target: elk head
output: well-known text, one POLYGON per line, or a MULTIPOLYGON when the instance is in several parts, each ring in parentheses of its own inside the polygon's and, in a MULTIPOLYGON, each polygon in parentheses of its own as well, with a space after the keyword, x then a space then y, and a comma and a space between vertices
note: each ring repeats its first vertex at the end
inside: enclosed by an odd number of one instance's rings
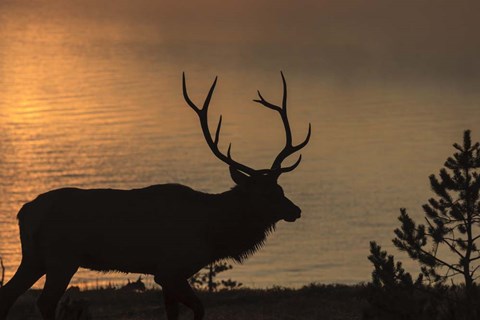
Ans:
POLYGON ((281 220, 292 222, 300 217, 301 209, 285 196, 282 188, 278 183, 278 179, 281 174, 292 171, 301 163, 301 155, 293 165, 282 168, 282 163, 287 157, 300 150, 308 144, 311 134, 311 123, 306 137, 301 143, 294 145, 292 141, 292 135, 287 113, 287 87, 284 75, 281 71, 283 87, 283 96, 282 105, 278 106, 265 100, 258 90, 259 99, 252 100, 262 105, 279 113, 283 123, 286 137, 285 141, 285 145, 276 157, 270 169, 254 169, 236 161, 231 156, 231 144, 230 144, 226 155, 219 150, 218 146, 222 121, 221 115, 213 139, 208 126, 208 109, 217 81, 216 77, 209 91, 202 108, 197 107, 188 96, 185 79, 185 73, 182 78, 184 98, 189 106, 196 112, 199 118, 204 137, 213 154, 222 161, 229 165, 230 173, 232 179, 236 184, 235 189, 244 194, 245 199, 255 205, 257 212, 275 216, 269 216, 269 220, 272 219, 276 221, 281 220))

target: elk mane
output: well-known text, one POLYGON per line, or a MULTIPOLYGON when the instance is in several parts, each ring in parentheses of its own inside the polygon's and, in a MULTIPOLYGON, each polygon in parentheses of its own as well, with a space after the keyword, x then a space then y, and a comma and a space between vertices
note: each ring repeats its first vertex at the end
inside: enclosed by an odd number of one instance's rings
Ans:
POLYGON ((229 256, 238 263, 242 263, 248 258, 261 248, 262 248, 265 243, 267 236, 271 234, 271 233, 275 231, 276 225, 277 224, 273 223, 265 228, 262 235, 256 239, 254 239, 254 243, 245 248, 239 253, 235 255, 229 256))

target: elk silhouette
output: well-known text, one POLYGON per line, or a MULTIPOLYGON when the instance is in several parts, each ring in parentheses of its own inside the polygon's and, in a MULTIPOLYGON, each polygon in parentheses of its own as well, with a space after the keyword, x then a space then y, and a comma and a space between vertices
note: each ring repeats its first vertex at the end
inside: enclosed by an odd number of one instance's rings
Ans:
POLYGON ((200 110, 188 96, 184 73, 182 80, 184 97, 188 105, 197 113, 205 139, 214 155, 229 166, 231 177, 236 184, 231 190, 218 194, 207 194, 179 184, 165 184, 130 190, 62 188, 44 193, 22 207, 18 215, 22 253, 22 261, 12 279, 0 289, 0 320, 5 320, 9 309, 18 297, 35 283, 41 276, 46 275, 45 285, 37 303, 43 319, 54 320, 56 308, 72 277, 80 267, 101 271, 114 271, 152 274, 156 283, 163 287, 166 314, 169 320, 178 320, 178 306, 181 302, 193 311, 195 320, 203 319, 205 309, 186 280, 206 265, 221 259, 229 258, 241 262, 261 247, 269 233, 273 231, 277 222, 281 220, 292 222, 300 217, 301 210, 285 196, 277 181, 280 174, 294 170, 300 164, 301 156, 292 166, 282 167, 282 161, 308 144, 311 133, 311 125, 304 141, 294 146, 287 113, 287 88, 285 79, 282 72, 283 90, 283 101, 280 107, 266 101, 258 91, 259 99, 254 101, 279 113, 283 122, 287 142, 275 159, 270 169, 253 169, 232 159, 229 146, 227 156, 218 149, 221 124, 221 116, 213 139, 208 127, 208 107, 217 82, 216 77, 200 110))

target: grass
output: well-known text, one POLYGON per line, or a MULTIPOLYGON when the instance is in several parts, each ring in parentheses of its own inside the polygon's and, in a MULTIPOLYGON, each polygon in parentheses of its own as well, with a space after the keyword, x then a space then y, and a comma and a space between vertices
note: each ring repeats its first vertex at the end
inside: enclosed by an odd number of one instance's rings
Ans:
MULTIPOLYGON (((340 320, 361 319, 362 311, 366 304, 365 297, 366 290, 364 286, 324 285, 311 284, 300 289, 293 289, 276 287, 269 289, 240 289, 210 293, 206 292, 198 292, 200 298, 204 303, 206 311, 205 320, 245 320, 315 320, 340 320)), ((152 320, 166 319, 163 306, 161 290, 149 290, 142 292, 135 292, 116 289, 106 289, 82 291, 73 289, 68 291, 63 299, 62 306, 69 305, 63 310, 87 310, 91 317, 82 319, 152 320)), ((40 292, 36 290, 30 290, 20 298, 11 310, 8 320, 28 320, 41 319, 35 304, 40 292)), ((180 319, 192 319, 191 312, 182 306, 180 319)))

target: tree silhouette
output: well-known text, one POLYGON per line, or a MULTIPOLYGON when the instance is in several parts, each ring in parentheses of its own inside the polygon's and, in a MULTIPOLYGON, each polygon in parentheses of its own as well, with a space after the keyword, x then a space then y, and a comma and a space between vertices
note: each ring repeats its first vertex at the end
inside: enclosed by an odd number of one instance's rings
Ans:
POLYGON ((480 234, 480 178, 479 174, 480 162, 480 146, 478 142, 472 145, 469 131, 465 131, 463 145, 453 144, 457 152, 445 162, 445 168, 440 170, 439 179, 434 174, 429 177, 432 190, 437 195, 437 199, 431 198, 423 207, 427 225, 420 224, 416 225, 412 218, 407 214, 406 209, 402 209, 399 218, 402 227, 395 230, 396 238, 392 241, 396 247, 408 253, 410 257, 421 262, 423 275, 435 282, 459 275, 463 277, 465 284, 467 296, 472 297, 477 272, 479 268, 480 251, 477 245, 480 234), (440 258, 438 249, 442 244, 452 252, 456 259, 440 258), (433 242, 430 250, 426 249, 428 239, 433 242), (439 269, 446 270, 440 274, 439 269))
POLYGON ((382 313, 383 317, 388 317, 391 319, 421 319, 423 310, 422 303, 417 303, 419 298, 415 293, 416 289, 422 288, 422 278, 421 274, 414 282, 411 275, 403 267, 401 262, 395 260, 393 255, 389 255, 374 241, 370 241, 370 254, 367 258, 374 264, 374 270, 372 273, 372 282, 369 286, 367 300, 374 309, 369 311, 375 310, 375 313, 382 313))
MULTIPOLYGON (((472 144, 469 129, 464 134, 463 145, 453 144, 456 151, 453 156, 448 158, 438 176, 430 175, 430 185, 437 198, 430 198, 427 204, 423 205, 426 224, 418 224, 407 214, 407 210, 402 207, 399 219, 401 226, 394 230, 396 236, 393 240, 394 245, 399 249, 408 253, 409 257, 420 263, 423 279, 432 284, 442 284, 448 279, 453 281, 459 277, 463 278, 467 319, 476 319, 475 310, 477 290, 475 281, 478 277, 480 266, 480 251, 477 244, 480 237, 480 169, 480 143, 472 144)), ((374 263, 375 270, 383 270, 381 262, 385 262, 386 252, 382 260, 379 248, 372 244, 370 260, 374 263)))

